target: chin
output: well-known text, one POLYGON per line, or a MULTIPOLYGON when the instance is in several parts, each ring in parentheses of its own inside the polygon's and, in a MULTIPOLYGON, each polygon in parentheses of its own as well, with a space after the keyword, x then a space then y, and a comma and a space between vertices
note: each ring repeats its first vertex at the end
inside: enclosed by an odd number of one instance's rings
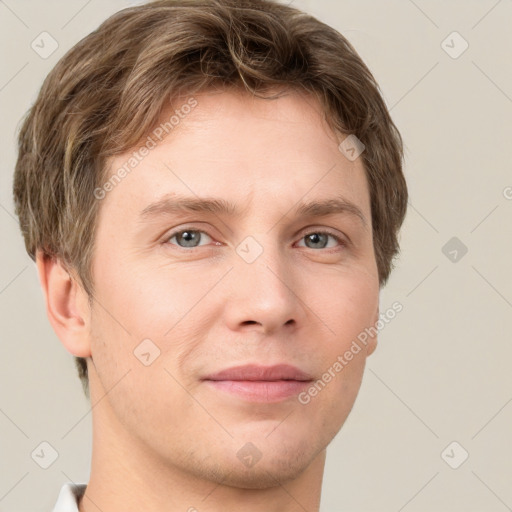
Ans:
MULTIPOLYGON (((202 461, 197 461, 192 470, 198 477, 224 485, 242 489, 263 489, 277 487, 289 481, 295 480, 306 470, 325 447, 323 442, 316 450, 310 437, 297 443, 283 443, 281 439, 279 444, 267 443, 266 447, 261 446, 261 458, 250 467, 245 466, 238 456, 232 457, 219 457, 214 465, 211 460, 216 456, 213 454, 202 461)), ((236 453, 241 449, 237 444, 236 453)))
POLYGON ((297 479, 307 468, 311 461, 309 460, 288 460, 286 459, 266 461, 262 458, 253 468, 244 468, 242 464, 238 461, 234 466, 230 461, 223 466, 218 465, 214 468, 204 468, 200 473, 209 480, 223 485, 241 489, 266 489, 280 486, 286 482, 297 479))

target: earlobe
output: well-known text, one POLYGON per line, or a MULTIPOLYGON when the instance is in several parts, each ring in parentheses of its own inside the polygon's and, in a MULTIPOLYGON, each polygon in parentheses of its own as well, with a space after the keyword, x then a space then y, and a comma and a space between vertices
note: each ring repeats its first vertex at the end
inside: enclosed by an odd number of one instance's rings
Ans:
POLYGON ((86 293, 76 280, 72 278, 59 259, 47 256, 43 252, 38 250, 36 254, 36 263, 38 274, 46 304, 47 315, 54 330, 68 352, 75 356, 85 358, 91 355, 88 331, 89 308, 86 293))

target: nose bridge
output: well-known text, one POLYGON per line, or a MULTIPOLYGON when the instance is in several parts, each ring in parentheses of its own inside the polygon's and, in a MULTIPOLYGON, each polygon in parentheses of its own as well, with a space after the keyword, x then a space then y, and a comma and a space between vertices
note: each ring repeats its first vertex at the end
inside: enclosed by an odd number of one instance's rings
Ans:
POLYGON ((236 251, 238 258, 236 265, 238 269, 240 277, 249 282, 251 282, 254 287, 267 289, 273 293, 277 292, 281 295, 290 293, 289 286, 293 283, 289 283, 293 278, 290 263, 287 259, 286 253, 276 236, 275 229, 269 232, 253 236, 248 236, 237 246, 236 251))
POLYGON ((267 330, 272 330, 292 321, 297 321, 299 301, 293 290, 296 286, 291 265, 287 261, 286 253, 276 237, 276 233, 273 229, 270 233, 257 234, 246 237, 237 247, 232 275, 230 317, 233 327, 242 323, 257 323, 267 330))

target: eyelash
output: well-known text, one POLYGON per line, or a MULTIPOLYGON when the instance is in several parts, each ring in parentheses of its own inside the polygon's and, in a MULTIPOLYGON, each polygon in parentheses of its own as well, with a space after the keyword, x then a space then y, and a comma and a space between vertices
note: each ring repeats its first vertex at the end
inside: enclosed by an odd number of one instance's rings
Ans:
MULTIPOLYGON (((205 231, 197 229, 191 228, 182 228, 179 230, 173 232, 164 238, 164 244, 174 245, 178 250, 182 250, 188 252, 192 252, 197 249, 198 249, 204 246, 191 247, 189 248, 182 247, 176 244, 170 244, 169 241, 177 235, 188 231, 198 233, 204 234, 208 236, 213 239, 214 238, 205 231)), ((343 239, 330 231, 321 229, 319 230, 315 230, 308 232, 301 236, 300 240, 302 240, 309 235, 314 234, 327 235, 335 239, 338 243, 339 247, 343 248, 347 246, 347 242, 343 239)), ((325 248, 321 249, 310 249, 316 251, 332 251, 337 249, 335 248, 325 248)))

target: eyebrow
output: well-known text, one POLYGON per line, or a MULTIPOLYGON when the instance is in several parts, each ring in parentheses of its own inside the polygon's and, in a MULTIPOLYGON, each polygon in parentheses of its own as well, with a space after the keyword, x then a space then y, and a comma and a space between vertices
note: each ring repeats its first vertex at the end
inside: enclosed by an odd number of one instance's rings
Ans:
MULTIPOLYGON (((189 213, 208 213, 216 215, 238 216, 242 216, 243 212, 237 206, 230 202, 220 198, 204 197, 203 198, 183 196, 176 194, 168 195, 144 208, 139 215, 142 221, 163 215, 189 213)), ((290 209, 285 215, 292 211, 295 215, 305 217, 320 217, 335 214, 347 214, 359 219, 364 227, 367 228, 367 222, 365 217, 360 208, 353 203, 343 198, 333 198, 329 199, 313 201, 307 203, 301 202, 290 209)))
POLYGON ((343 198, 335 198, 318 201, 313 201, 309 203, 300 203, 295 209, 295 214, 302 216, 319 217, 335 214, 348 214, 359 219, 365 228, 367 227, 367 222, 365 217, 360 208, 353 203, 343 198))
POLYGON ((147 206, 140 214, 141 219, 167 214, 175 214, 180 213, 195 212, 217 214, 233 215, 240 214, 235 205, 223 199, 212 198, 208 197, 200 198, 182 196, 175 194, 165 196, 161 199, 147 206))

